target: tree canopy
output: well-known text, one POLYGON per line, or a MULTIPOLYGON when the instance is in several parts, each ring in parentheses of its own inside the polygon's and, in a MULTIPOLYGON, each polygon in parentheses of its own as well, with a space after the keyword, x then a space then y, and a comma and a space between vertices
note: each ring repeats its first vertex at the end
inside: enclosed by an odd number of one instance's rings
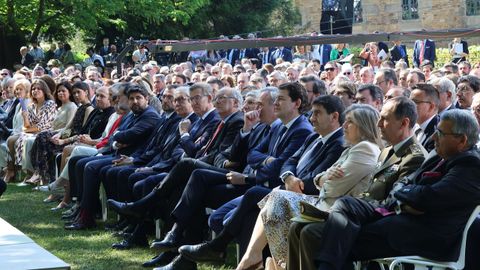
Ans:
POLYGON ((259 31, 268 36, 291 33, 294 24, 300 21, 300 17, 290 0, 172 0, 32 0, 28 1, 18 0, 0 0, 0 37, 4 42, 0 42, 0 49, 11 52, 6 55, 0 55, 0 63, 5 62, 4 58, 8 58, 13 49, 18 53, 18 47, 32 41, 40 39, 50 41, 66 41, 74 37, 78 31, 82 31, 90 44, 100 43, 102 37, 108 37, 113 41, 117 39, 123 40, 129 37, 137 39, 180 39, 184 37, 197 38, 208 38, 223 34, 228 35, 259 31))

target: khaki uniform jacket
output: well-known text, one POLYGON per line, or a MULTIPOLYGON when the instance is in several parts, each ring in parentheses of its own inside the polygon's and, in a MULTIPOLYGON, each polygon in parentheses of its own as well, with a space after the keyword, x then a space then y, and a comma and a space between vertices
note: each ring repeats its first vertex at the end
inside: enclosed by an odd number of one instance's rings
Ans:
POLYGON ((383 149, 379 157, 379 161, 368 189, 362 196, 367 200, 381 201, 387 198, 388 195, 392 189, 395 182, 409 175, 419 168, 428 154, 422 145, 418 141, 415 136, 411 136, 388 160, 385 160, 390 150, 394 146, 390 146, 383 149))

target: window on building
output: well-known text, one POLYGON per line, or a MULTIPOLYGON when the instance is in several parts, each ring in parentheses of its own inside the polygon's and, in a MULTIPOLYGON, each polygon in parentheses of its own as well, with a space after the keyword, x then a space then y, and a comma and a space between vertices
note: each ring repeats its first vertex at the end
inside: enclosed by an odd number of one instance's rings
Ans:
POLYGON ((466 15, 469 16, 473 16, 480 15, 480 0, 466 0, 466 15))
POLYGON ((361 0, 354 0, 353 18, 353 23, 359 23, 363 22, 363 8, 362 10, 361 0))
POLYGON ((402 19, 405 20, 419 19, 418 10, 418 0, 402 0, 402 19))

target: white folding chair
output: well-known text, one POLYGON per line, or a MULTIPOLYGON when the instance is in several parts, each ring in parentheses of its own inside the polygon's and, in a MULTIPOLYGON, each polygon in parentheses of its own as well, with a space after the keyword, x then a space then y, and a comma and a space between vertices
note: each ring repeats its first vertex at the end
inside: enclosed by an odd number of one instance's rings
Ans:
POLYGON ((383 267, 384 264, 389 264, 389 269, 392 270, 396 269, 397 266, 401 266, 402 263, 413 264, 415 267, 415 269, 421 269, 416 267, 425 266, 426 269, 449 269, 460 270, 464 268, 465 264, 465 259, 467 240, 468 232, 470 227, 479 214, 480 212, 480 205, 475 208, 470 217, 464 229, 462 239, 460 252, 459 257, 456 261, 448 262, 431 260, 423 257, 417 256, 405 256, 386 258, 373 260, 383 267))
POLYGON ((103 184, 101 184, 100 187, 99 192, 99 196, 101 204, 102 214, 102 220, 105 222, 107 220, 108 216, 107 197, 103 184))

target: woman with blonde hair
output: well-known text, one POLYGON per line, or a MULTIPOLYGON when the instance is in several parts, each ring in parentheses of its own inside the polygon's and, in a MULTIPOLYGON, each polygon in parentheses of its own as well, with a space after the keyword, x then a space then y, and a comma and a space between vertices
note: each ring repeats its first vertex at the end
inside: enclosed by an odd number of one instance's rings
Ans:
POLYGON ((34 79, 31 85, 30 92, 32 103, 24 108, 22 108, 23 130, 21 133, 14 135, 12 139, 8 140, 15 140, 14 149, 10 148, 10 160, 8 164, 7 174, 10 181, 15 175, 15 165, 21 166, 23 157, 25 156, 24 149, 25 151, 25 140, 29 137, 31 137, 40 132, 52 128, 52 124, 56 114, 56 104, 49 88, 46 82, 40 79, 34 79))
POLYGON ((345 195, 358 196, 365 191, 375 167, 382 147, 382 143, 377 125, 379 114, 377 110, 368 105, 354 104, 345 111, 345 121, 343 125, 344 135, 347 147, 339 158, 331 167, 314 178, 314 183, 319 190, 319 196, 306 195, 286 190, 275 189, 259 203, 261 210, 245 254, 236 269, 248 269, 253 265, 261 263, 262 259, 262 250, 268 244, 274 263, 267 264, 267 269, 285 268, 287 259, 287 251, 288 243, 286 237, 292 218, 300 214, 300 202, 306 202, 322 210, 327 211, 337 199, 345 195))

